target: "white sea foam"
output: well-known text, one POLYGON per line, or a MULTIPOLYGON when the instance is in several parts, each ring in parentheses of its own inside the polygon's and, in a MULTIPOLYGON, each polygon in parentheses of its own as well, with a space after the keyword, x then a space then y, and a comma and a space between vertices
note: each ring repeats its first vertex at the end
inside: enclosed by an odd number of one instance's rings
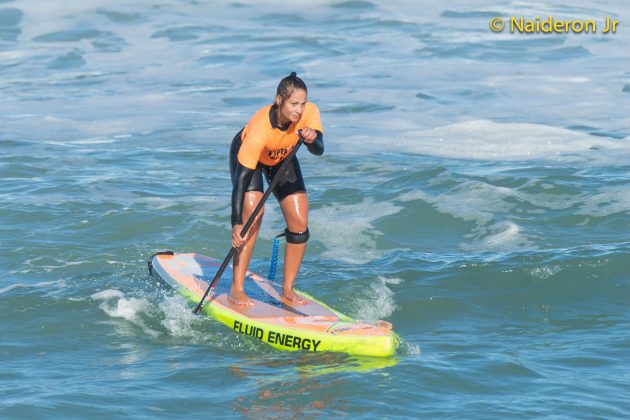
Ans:
POLYGON ((609 187, 594 193, 584 193, 576 195, 566 194, 529 193, 510 188, 496 186, 478 181, 467 181, 443 193, 431 194, 418 189, 400 195, 397 199, 402 202, 421 200, 434 206, 437 211, 465 221, 475 222, 476 226, 468 237, 472 242, 459 244, 462 250, 479 252, 510 251, 535 247, 531 237, 515 220, 505 220, 517 205, 521 201, 543 209, 558 210, 577 208, 574 214, 593 217, 604 217, 615 214, 630 214, 630 191, 623 187, 609 187))
POLYGON ((538 124, 524 123, 502 123, 485 120, 471 120, 425 130, 413 130, 403 131, 398 137, 359 136, 348 139, 341 147, 343 151, 356 154, 375 153, 384 149, 400 153, 409 153, 454 159, 500 161, 513 161, 536 160, 563 162, 575 162, 588 161, 592 163, 607 163, 630 160, 630 147, 629 143, 561 128, 538 124))
POLYGON ((8 293, 13 290, 19 289, 44 288, 49 289, 52 287, 58 288, 62 288, 66 287, 65 281, 61 280, 55 281, 40 282, 32 284, 26 284, 22 283, 14 284, 8 286, 0 289, 0 294, 8 293))
MULTIPOLYGON (((183 205, 187 206, 187 211, 204 217, 202 222, 219 226, 225 226, 224 222, 206 217, 210 208, 218 212, 229 206, 229 201, 226 202, 225 197, 194 196, 190 195, 180 197, 173 199, 158 197, 138 197, 125 191, 110 189, 97 189, 90 187, 90 191, 95 193, 90 199, 90 205, 99 200, 106 202, 115 201, 118 205, 126 206, 121 209, 114 209, 105 211, 97 217, 104 218, 108 216, 117 215, 121 212, 144 207, 149 210, 160 211, 183 205)), ((84 204, 87 200, 80 197, 58 193, 32 195, 19 197, 21 203, 39 207, 57 206, 72 203, 84 204)), ((85 184, 109 180, 115 178, 100 178, 95 177, 91 180, 89 179, 83 180, 85 184)), ((84 224, 97 221, 98 219, 90 220, 85 218, 77 223, 84 224)), ((66 264, 78 264, 82 262, 72 262, 66 264)), ((224 214, 229 214, 227 209, 224 214)))
POLYGON ((403 202, 417 200, 421 200, 433 205, 437 211, 467 221, 473 221, 481 225, 487 224, 493 220, 497 212, 509 212, 515 205, 505 200, 519 195, 516 191, 509 188, 496 186, 478 181, 469 181, 460 184, 452 189, 440 194, 431 195, 420 190, 411 191, 400 195, 398 199, 403 202))
POLYGON ((170 199, 159 197, 145 197, 141 199, 134 199, 135 202, 141 202, 150 210, 159 211, 174 207, 180 204, 179 200, 170 199))
POLYGON ((583 205, 576 212, 576 214, 594 217, 605 217, 613 214, 624 213, 630 213, 630 189, 626 186, 622 187, 608 188, 592 196, 582 198, 583 205))
POLYGON ((408 132, 401 138, 392 142, 396 146, 402 150, 422 154, 449 158, 509 161, 536 159, 560 161, 569 161, 597 156, 600 150, 630 154, 630 149, 626 143, 585 134, 565 129, 537 124, 519 123, 500 123, 484 120, 473 120, 422 131, 408 132))
MULTIPOLYGON (((612 187, 603 189, 596 193, 566 194, 542 193, 529 193, 509 188, 495 186, 477 181, 463 182, 456 187, 441 194, 430 194, 420 190, 415 190, 404 193, 397 197, 398 201, 405 202, 420 200, 433 205, 439 212, 468 221, 475 221, 479 224, 485 224, 490 222, 495 218, 497 213, 507 213, 515 207, 514 201, 510 202, 505 200, 515 199, 543 209, 556 210, 562 210, 577 207, 575 214, 596 217, 604 217, 612 214, 630 212, 630 190, 623 187, 612 187)), ((545 190, 552 189, 553 185, 545 183, 539 186, 545 190)), ((455 180, 452 176, 448 176, 446 180, 451 181, 455 180)), ((434 180, 433 184, 439 182, 434 180)))
POLYGON ((462 184, 442 194, 432 195, 419 190, 408 192, 400 195, 398 199, 403 202, 407 201, 420 200, 432 204, 438 212, 449 215, 467 221, 475 222, 475 226, 470 234, 465 236, 473 242, 459 244, 462 250, 472 252, 493 252, 512 251, 518 249, 532 248, 534 244, 518 224, 513 221, 497 221, 497 218, 507 217, 496 213, 509 214, 515 205, 506 199, 515 197, 524 200, 524 194, 512 189, 504 187, 499 187, 476 181, 470 181, 462 184))
POLYGON ((382 251, 378 250, 376 244, 376 237, 384 234, 374 226, 373 222, 380 218, 398 213, 403 208, 388 202, 376 202, 370 197, 357 204, 333 204, 311 211, 309 218, 309 224, 318 237, 324 239, 327 250, 321 254, 325 257, 359 263, 368 261, 382 255, 382 251))
POLYGON ((80 265, 86 263, 86 261, 65 261, 61 259, 47 256, 43 256, 41 257, 37 257, 26 260, 23 264, 25 266, 41 268, 45 269, 48 273, 54 269, 58 269, 67 267, 80 265), (46 263, 51 260, 57 263, 56 265, 48 264, 41 264, 46 263))
POLYGON ((472 238, 474 242, 459 244, 464 251, 475 252, 507 252, 519 249, 530 249, 534 247, 534 243, 521 231, 521 227, 515 223, 510 221, 496 223, 489 226, 476 228, 474 232, 466 237, 472 238))
MULTIPOLYGON (((115 143, 119 141, 118 139, 111 137, 106 137, 98 136, 96 137, 86 138, 73 140, 69 140, 57 141, 51 140, 44 142, 47 144, 62 146, 77 145, 87 145, 110 144, 115 143)), ((63 121, 52 117, 46 117, 46 120, 55 121, 63 121)))

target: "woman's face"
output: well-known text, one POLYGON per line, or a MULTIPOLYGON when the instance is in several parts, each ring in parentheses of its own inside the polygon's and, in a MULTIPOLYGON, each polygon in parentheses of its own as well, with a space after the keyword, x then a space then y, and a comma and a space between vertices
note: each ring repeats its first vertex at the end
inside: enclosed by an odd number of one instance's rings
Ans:
MULTIPOLYGON (((287 121, 296 122, 300 119, 304 111, 307 100, 307 95, 305 91, 301 89, 295 89, 289 97, 283 102, 285 103, 280 102, 280 113, 282 114, 283 120, 287 121)), ((280 100, 279 96, 276 100, 280 100)))

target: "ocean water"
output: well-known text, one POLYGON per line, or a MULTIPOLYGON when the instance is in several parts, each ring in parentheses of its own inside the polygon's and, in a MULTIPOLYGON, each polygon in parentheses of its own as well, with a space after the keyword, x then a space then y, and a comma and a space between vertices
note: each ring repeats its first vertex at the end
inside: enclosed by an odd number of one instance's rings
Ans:
MULTIPOLYGON (((175 418, 193 414, 229 418, 324 418, 338 415, 365 418, 627 418, 630 414, 630 66, 630 5, 614 1, 528 2, 506 0, 441 2, 413 1, 230 2, 201 0, 48 2, 31 0, 0 0, 0 387, 0 418, 175 418), (327 152, 320 158, 299 152, 309 194, 311 239, 297 286, 356 319, 391 321, 404 342, 394 358, 381 360, 334 354, 285 353, 235 334, 209 318, 192 316, 189 303, 147 276, 146 260, 154 251, 196 252, 222 259, 229 249, 230 186, 227 158, 230 140, 255 110, 271 102, 279 79, 295 70, 309 85, 309 99, 321 107, 327 152), (560 19, 619 19, 620 27, 614 34, 554 34, 493 33, 488 26, 492 16, 551 16, 560 19)), ((270 200, 251 269, 266 274, 273 236, 285 227, 277 204, 270 200)))

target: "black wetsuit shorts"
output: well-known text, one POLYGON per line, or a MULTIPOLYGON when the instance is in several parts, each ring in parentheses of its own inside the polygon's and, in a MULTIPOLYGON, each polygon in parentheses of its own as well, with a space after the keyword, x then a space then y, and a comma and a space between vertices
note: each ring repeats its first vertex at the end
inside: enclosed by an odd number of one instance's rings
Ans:
MULTIPOLYGON (((299 192, 306 192, 304 181, 300 168, 297 156, 294 156, 289 164, 285 173, 279 181, 273 192, 279 203, 289 195, 299 192)), ((269 166, 259 162, 250 182, 244 191, 256 191, 263 192, 263 173, 269 185, 277 175, 280 168, 282 166, 282 162, 274 166, 269 166)), ((241 131, 237 133, 232 142, 230 152, 229 164, 232 183, 235 183, 235 175, 238 162, 238 155, 242 142, 241 131)))

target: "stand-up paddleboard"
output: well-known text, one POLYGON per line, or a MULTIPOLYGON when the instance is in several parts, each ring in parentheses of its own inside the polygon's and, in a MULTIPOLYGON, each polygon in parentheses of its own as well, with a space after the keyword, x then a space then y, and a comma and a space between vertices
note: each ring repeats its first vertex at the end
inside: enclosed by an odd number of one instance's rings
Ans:
MULTIPOLYGON (((298 306, 281 298, 282 286, 248 271, 245 283, 245 292, 255 304, 249 306, 232 305, 228 300, 229 289, 232 281, 232 268, 228 267, 217 284, 213 294, 209 295, 203 311, 237 332, 260 340, 282 350, 302 350, 314 352, 339 352, 357 355, 385 357, 392 356, 399 342, 399 336, 393 331, 390 322, 378 321, 374 324, 357 321, 332 309, 304 293, 298 293, 307 303, 298 306)), ((149 261, 149 271, 153 274, 157 275, 193 302, 198 303, 221 265, 220 261, 196 253, 182 254, 169 253, 154 254, 149 261)))

